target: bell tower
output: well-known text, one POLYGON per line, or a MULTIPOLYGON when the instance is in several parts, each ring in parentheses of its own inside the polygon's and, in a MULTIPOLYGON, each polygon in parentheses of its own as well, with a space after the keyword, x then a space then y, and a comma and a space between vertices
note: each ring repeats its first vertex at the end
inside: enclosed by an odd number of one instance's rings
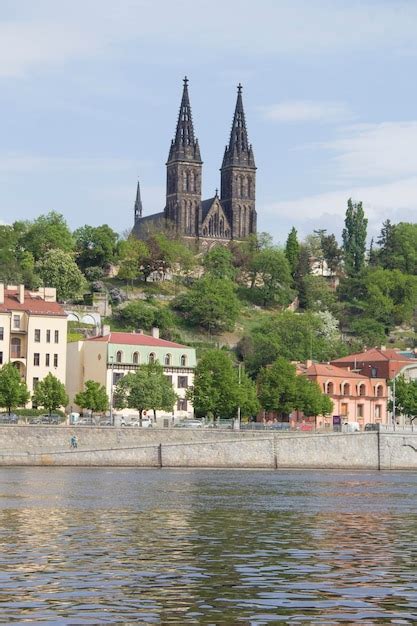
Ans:
POLYGON ((167 170, 165 218, 175 225, 177 233, 181 235, 194 237, 198 235, 198 223, 201 200, 202 179, 202 164, 198 140, 195 138, 188 89, 188 80, 185 76, 183 83, 183 90, 175 136, 171 143, 168 159, 166 164, 167 170))
POLYGON ((239 83, 235 110, 229 142, 226 146, 221 169, 221 202, 231 226, 233 239, 241 239, 257 231, 257 217, 255 205, 256 168, 252 146, 249 144, 242 98, 242 87, 239 83))

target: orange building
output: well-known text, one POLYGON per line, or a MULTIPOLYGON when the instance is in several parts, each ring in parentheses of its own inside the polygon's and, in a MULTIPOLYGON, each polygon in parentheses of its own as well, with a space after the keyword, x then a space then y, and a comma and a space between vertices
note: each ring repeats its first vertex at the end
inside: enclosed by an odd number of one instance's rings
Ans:
POLYGON ((342 423, 349 422, 358 422, 362 427, 367 423, 387 423, 387 411, 388 389, 385 378, 377 378, 368 376, 329 364, 316 364, 309 362, 297 365, 297 372, 318 383, 322 391, 333 400, 333 411, 331 416, 318 416, 317 421, 317 427, 333 426, 333 416, 340 416, 342 423))

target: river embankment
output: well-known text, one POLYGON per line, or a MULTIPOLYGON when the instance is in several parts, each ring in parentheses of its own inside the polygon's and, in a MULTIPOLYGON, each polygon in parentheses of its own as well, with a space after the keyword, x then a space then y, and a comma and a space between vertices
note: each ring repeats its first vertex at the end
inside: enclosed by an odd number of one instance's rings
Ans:
POLYGON ((187 468, 349 469, 388 470, 417 470, 417 434, 406 432, 321 433, 280 433, 268 431, 258 432, 240 432, 204 429, 145 429, 135 428, 44 426, 0 426, 0 466, 109 466, 187 468), (75 450, 70 447, 71 436, 76 433, 79 446, 75 450))

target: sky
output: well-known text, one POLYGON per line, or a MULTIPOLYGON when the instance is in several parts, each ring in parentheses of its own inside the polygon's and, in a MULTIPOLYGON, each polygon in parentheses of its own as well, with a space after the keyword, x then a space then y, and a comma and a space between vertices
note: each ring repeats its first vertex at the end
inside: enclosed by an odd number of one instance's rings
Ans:
POLYGON ((166 158, 175 129, 184 75, 188 76, 193 119, 203 158, 203 197, 211 197, 219 183, 219 171, 233 116, 238 82, 242 83, 249 138, 253 145, 257 167, 258 230, 271 233, 277 243, 284 243, 291 227, 295 225, 301 238, 315 229, 324 228, 340 237, 348 197, 363 202, 369 221, 369 236, 377 235, 384 220, 413 221, 417 206, 417 83, 415 76, 417 56, 417 2, 413 0, 180 0, 18 0, 0 0, 0 222, 33 218, 54 209, 63 214, 71 227, 107 223, 121 234, 132 226, 136 184, 139 177, 145 215, 164 208, 166 158))

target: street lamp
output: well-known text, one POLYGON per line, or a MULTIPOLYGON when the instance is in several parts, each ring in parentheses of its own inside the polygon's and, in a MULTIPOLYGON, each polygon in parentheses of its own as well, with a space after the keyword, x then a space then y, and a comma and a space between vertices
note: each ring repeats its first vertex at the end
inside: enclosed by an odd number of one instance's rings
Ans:
POLYGON ((242 364, 240 361, 238 364, 238 375, 239 395, 239 404, 237 410, 237 422, 236 429, 240 431, 241 421, 241 416, 240 395, 241 376, 242 364))
POLYGON ((113 406, 113 381, 114 361, 114 357, 110 355, 111 371, 110 392, 110 422, 112 426, 114 425, 113 406))

